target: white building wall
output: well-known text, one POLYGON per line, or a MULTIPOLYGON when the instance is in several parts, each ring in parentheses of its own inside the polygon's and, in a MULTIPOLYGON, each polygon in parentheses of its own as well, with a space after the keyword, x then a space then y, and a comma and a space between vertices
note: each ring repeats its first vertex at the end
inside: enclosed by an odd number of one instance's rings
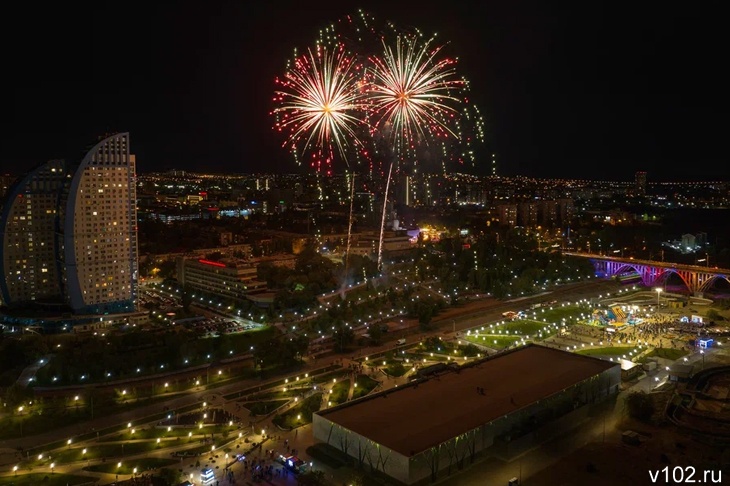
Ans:
POLYGON ((315 413, 313 417, 313 434, 315 439, 330 445, 352 457, 358 462, 366 465, 406 484, 410 484, 409 473, 409 458, 405 456, 340 426, 329 420, 315 413))

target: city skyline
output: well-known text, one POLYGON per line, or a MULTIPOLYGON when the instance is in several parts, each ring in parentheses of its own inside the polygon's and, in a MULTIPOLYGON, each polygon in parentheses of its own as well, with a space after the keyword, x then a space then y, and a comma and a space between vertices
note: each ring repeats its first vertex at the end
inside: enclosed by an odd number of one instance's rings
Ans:
POLYGON ((320 29, 363 7, 376 18, 437 34, 449 54, 458 57, 458 71, 470 81, 473 100, 485 118, 486 138, 476 170, 464 170, 481 175, 492 173, 491 153, 496 153, 497 175, 557 178, 632 180, 636 171, 648 171, 648 181, 728 179, 728 171, 721 158, 720 109, 713 94, 719 91, 719 17, 691 5, 680 10, 653 10, 648 6, 634 6, 631 12, 611 10, 604 4, 559 10, 537 5, 511 6, 488 2, 475 9, 432 2, 396 8, 379 1, 361 5, 350 2, 306 4, 306 8, 287 2, 250 7, 241 2, 216 2, 206 5, 179 1, 173 11, 162 4, 142 7, 134 2, 123 9, 99 4, 72 16, 55 6, 34 15, 22 16, 4 33, 6 44, 19 46, 10 54, 11 129, 4 131, 0 170, 18 175, 54 158, 71 158, 103 132, 130 132, 140 172, 176 169, 224 173, 293 172, 300 170, 273 130, 269 116, 275 76, 280 76, 295 47, 300 51, 313 45, 320 29), (18 38, 35 38, 33 44, 18 43, 18 38))

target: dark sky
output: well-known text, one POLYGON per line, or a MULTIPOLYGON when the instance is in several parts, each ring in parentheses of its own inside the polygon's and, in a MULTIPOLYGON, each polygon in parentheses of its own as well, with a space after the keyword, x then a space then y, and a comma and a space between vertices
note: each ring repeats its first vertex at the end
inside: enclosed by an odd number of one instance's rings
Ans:
POLYGON ((490 152, 498 153, 498 174, 508 176, 564 177, 630 180, 637 169, 649 171, 649 181, 730 179, 727 151, 727 29, 719 2, 572 2, 465 0, 440 1, 372 0, 364 1, 179 1, 87 2, 83 10, 68 3, 14 2, 1 24, 5 129, 0 146, 0 171, 16 174, 51 158, 74 158, 99 132, 129 131, 140 173, 172 168, 217 172, 293 172, 295 165, 273 129, 270 114, 275 75, 281 75, 293 49, 311 46, 320 28, 362 7, 377 18, 437 35, 459 59, 457 70, 471 81, 472 94, 486 120, 487 140, 480 166, 488 173, 490 152))

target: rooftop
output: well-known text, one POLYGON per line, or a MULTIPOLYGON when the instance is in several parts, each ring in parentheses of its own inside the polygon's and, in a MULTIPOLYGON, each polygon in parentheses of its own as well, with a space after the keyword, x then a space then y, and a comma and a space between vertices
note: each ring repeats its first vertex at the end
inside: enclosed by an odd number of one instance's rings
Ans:
POLYGON ((519 349, 486 359, 475 365, 462 368, 459 372, 449 372, 420 383, 378 393, 373 397, 318 412, 323 417, 406 456, 412 456, 440 443, 532 404, 620 364, 538 345, 529 345, 519 349), (477 392, 477 386, 484 389, 484 395, 477 392))

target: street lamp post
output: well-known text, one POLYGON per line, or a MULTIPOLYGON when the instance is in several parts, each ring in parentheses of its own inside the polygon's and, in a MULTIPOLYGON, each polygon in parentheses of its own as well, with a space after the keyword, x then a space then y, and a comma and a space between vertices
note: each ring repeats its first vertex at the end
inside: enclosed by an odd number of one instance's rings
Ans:
POLYGON ((700 350, 700 354, 702 355, 702 370, 704 370, 705 364, 705 354, 704 350, 700 350))
POLYGON ((19 422, 20 424, 20 434, 22 438, 23 436, 23 417, 22 412, 24 408, 23 406, 19 406, 18 410, 20 418, 19 422))

